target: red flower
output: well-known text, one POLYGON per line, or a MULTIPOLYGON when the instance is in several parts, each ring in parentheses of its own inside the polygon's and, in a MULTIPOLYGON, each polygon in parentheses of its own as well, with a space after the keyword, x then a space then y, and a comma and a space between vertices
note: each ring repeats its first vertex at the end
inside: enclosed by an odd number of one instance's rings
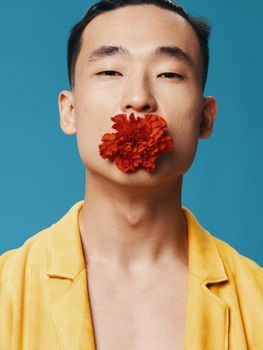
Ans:
POLYGON ((110 119, 116 123, 111 127, 118 131, 115 133, 108 133, 104 134, 101 140, 103 141, 99 146, 100 155, 103 159, 107 158, 113 162, 114 161, 117 167, 124 172, 134 172, 139 166, 143 167, 150 172, 155 168, 155 162, 160 152, 170 151, 174 145, 172 137, 163 135, 168 126, 165 119, 158 115, 148 114, 144 117, 138 117, 135 119, 134 113, 131 113, 128 121, 126 114, 118 114, 110 119))

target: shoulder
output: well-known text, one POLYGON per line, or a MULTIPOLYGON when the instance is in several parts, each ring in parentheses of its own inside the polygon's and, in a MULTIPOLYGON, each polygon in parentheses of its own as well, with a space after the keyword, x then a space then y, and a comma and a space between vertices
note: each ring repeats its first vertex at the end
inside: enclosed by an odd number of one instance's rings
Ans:
MULTIPOLYGON (((0 332, 0 348, 11 348, 14 341, 20 342, 21 331, 24 323, 24 319, 28 319, 27 316, 30 311, 30 306, 34 298, 38 298, 38 294, 35 294, 32 299, 32 283, 38 283, 37 278, 42 280, 46 277, 43 272, 46 270, 48 237, 52 233, 51 226, 44 229, 27 239, 20 247, 13 249, 7 251, 0 256, 0 308, 1 312, 0 321, 0 328, 3 332, 0 332)), ((41 284, 39 289, 43 294, 43 284, 41 284)))
POLYGON ((48 271, 50 260, 54 255, 56 258, 54 264, 56 264, 57 260, 59 265, 67 264, 65 265, 70 266, 67 253, 64 249, 71 249, 73 245, 78 254, 81 249, 81 245, 78 227, 78 213, 83 204, 83 200, 77 202, 61 217, 51 225, 43 229, 34 235, 30 237, 18 248, 7 251, 0 256, 0 289, 8 284, 7 281, 12 281, 16 285, 22 286, 23 278, 27 281, 32 281, 32 276, 37 279, 39 276, 43 277, 48 271), (62 253, 57 255, 57 249, 62 253), (4 279, 4 285, 1 283, 4 279))
POLYGON ((23 274, 25 274, 28 269, 30 264, 35 266, 39 264, 45 264, 46 260, 47 252, 48 237, 51 233, 51 229, 52 225, 46 228, 45 228, 27 239, 20 247, 13 249, 7 251, 0 255, 0 289, 2 286, 2 281, 4 280, 6 285, 9 281, 13 283, 21 279, 23 274))
POLYGON ((243 285, 251 288, 254 287, 258 289, 263 296, 263 268, 257 263, 253 260, 246 256, 241 254, 238 250, 223 240, 211 235, 223 262, 225 268, 227 272, 237 284, 243 285))

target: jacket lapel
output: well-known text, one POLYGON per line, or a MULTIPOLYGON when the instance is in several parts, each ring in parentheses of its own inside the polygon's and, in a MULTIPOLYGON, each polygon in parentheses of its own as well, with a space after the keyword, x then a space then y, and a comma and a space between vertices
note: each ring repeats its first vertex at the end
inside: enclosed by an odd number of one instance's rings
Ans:
MULTIPOLYGON (((53 225, 48 245, 48 259, 47 274, 49 278, 51 307, 61 349, 66 350, 78 349, 83 350, 95 350, 95 340, 88 291, 85 263, 79 231, 78 220, 78 214, 83 204, 83 200, 78 202, 57 222, 53 225)), ((185 345, 184 350, 228 350, 229 318, 229 308, 226 303, 215 294, 210 288, 213 284, 227 283, 228 279, 222 260, 215 244, 213 236, 200 225, 192 212, 188 209, 183 207, 183 211, 188 224, 188 260, 189 276, 187 312, 185 334, 185 345)))
POLYGON ((228 343, 229 325, 229 308, 225 302, 212 292, 210 288, 213 284, 227 283, 228 280, 222 260, 215 244, 213 236, 200 225, 192 212, 188 208, 183 208, 184 213, 188 223, 188 255, 189 279, 187 312, 185 342, 185 350, 225 350, 229 349, 228 343))
POLYGON ((85 264, 78 227, 78 213, 81 207, 82 200, 73 206, 59 221, 52 226, 52 231, 49 237, 48 250, 48 258, 47 275, 49 276, 50 294, 51 307, 61 349, 66 350, 78 349, 81 350, 95 350, 95 343, 91 313, 89 302, 85 264))

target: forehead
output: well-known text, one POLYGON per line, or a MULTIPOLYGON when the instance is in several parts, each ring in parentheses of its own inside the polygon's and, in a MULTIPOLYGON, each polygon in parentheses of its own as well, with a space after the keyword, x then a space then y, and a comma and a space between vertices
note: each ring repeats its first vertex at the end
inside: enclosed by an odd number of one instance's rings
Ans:
POLYGON ((188 54, 198 68, 201 62, 199 42, 193 29, 189 23, 181 16, 169 10, 161 9, 154 5, 137 5, 127 6, 103 13, 94 18, 86 27, 82 35, 82 42, 80 55, 88 55, 97 48, 103 45, 121 45, 127 47, 134 57, 142 58, 155 47, 160 46, 177 46, 188 54))

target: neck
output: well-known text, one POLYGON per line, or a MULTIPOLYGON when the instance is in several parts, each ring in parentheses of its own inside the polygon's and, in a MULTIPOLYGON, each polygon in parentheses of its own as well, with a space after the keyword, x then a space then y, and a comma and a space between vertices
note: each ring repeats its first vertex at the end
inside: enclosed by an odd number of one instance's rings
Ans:
POLYGON ((79 214, 79 224, 85 259, 91 264, 103 264, 108 267, 117 267, 127 271, 146 270, 155 264, 165 264, 175 259, 177 263, 187 264, 188 246, 187 221, 184 217, 181 205, 182 176, 178 178, 169 184, 164 184, 148 187, 126 187, 89 174, 86 178, 86 188, 84 202, 79 214))

